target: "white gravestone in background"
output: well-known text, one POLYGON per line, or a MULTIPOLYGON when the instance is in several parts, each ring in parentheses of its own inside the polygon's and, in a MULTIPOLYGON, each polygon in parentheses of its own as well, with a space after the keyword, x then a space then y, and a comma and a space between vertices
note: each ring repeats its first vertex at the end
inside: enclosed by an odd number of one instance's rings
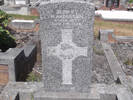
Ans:
POLYGON ((15 0, 15 3, 19 5, 19 4, 22 5, 20 4, 25 5, 26 4, 26 0, 15 0))

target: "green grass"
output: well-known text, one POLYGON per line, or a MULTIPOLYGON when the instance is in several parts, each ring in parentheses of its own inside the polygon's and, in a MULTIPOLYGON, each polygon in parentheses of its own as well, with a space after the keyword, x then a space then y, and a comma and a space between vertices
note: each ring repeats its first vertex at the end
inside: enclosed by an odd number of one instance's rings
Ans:
POLYGON ((34 72, 30 72, 32 73, 29 73, 27 78, 26 81, 29 82, 40 82, 41 80, 41 75, 34 72))
MULTIPOLYGON (((114 33, 117 35, 126 36, 133 36, 133 25, 131 22, 130 24, 128 23, 112 22, 110 21, 104 21, 100 19, 96 18, 95 20, 94 31, 96 38, 98 36, 99 30, 100 29, 114 29, 114 33)), ((39 18, 39 16, 30 16, 24 15, 12 14, 8 14, 14 19, 19 19, 30 20, 34 20, 39 18)))
POLYGON ((35 16, 25 15, 11 14, 8 14, 14 19, 19 19, 30 20, 34 20, 39 18, 39 16, 35 16))
POLYGON ((129 58, 123 63, 126 65, 131 65, 132 67, 133 63, 133 58, 129 59, 129 58))
POLYGON ((94 51, 96 55, 104 55, 104 51, 102 50, 97 49, 94 45, 93 47, 93 51, 94 51))

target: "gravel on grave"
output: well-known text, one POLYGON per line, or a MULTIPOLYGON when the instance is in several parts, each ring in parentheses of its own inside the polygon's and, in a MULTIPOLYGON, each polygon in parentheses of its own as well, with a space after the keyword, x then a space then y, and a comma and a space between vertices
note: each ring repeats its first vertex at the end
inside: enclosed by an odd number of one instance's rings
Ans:
MULTIPOLYGON (((116 43, 111 45, 114 52, 119 62, 122 66, 123 71, 127 74, 125 75, 129 75, 133 76, 133 65, 128 65, 124 63, 129 59, 133 59, 133 42, 129 43, 116 43)), ((133 64, 133 61, 132 62, 133 64)))
POLYGON ((16 40, 17 46, 19 48, 23 47, 28 41, 32 40, 33 36, 34 36, 34 32, 16 32, 12 35, 14 36, 16 40))
POLYGON ((100 41, 98 40, 94 40, 93 51, 93 66, 92 68, 93 72, 92 79, 92 83, 101 83, 110 84, 114 82, 113 76, 109 65, 107 60, 103 49, 100 41))
MULTIPOLYGON (((35 34, 35 32, 17 32, 11 29, 7 29, 10 31, 11 35, 13 35, 15 39, 17 46, 15 47, 19 48, 23 47, 25 44, 32 40, 35 34)), ((1 48, 0 51, 1 52, 2 52, 1 48)))
MULTIPOLYGON (((93 64, 92 71, 93 69, 92 76, 92 83, 101 83, 108 84, 112 84, 114 81, 112 73, 110 69, 110 67, 107 60, 102 47, 101 42, 100 44, 99 40, 95 40, 94 43, 94 47, 93 45, 94 50, 93 57, 93 64)), ((39 62, 36 66, 35 64, 34 71, 37 72, 38 72, 42 74, 43 72, 42 73, 42 68, 40 64, 42 63, 39 62)), ((41 55, 40 56, 41 58, 41 55)))

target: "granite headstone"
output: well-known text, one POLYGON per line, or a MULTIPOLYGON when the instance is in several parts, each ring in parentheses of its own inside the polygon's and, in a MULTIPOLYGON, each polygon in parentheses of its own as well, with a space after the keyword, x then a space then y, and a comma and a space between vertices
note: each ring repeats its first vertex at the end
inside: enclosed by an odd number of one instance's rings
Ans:
POLYGON ((47 2, 39 7, 40 15, 40 33, 42 49, 42 61, 43 71, 44 87, 45 91, 58 91, 58 92, 62 91, 66 92, 68 91, 83 92, 87 92, 89 91, 89 87, 91 83, 92 61, 92 56, 93 50, 92 46, 93 42, 93 34, 94 12, 94 6, 91 4, 86 2, 80 1, 72 1, 58 2, 54 1, 56 2, 47 2))
POLYGON ((43 88, 34 94, 34 99, 37 100, 100 100, 100 95, 96 92, 91 89, 90 90, 91 81, 92 67, 93 41, 93 35, 94 13, 94 8, 93 4, 88 3, 84 1, 74 1, 65 0, 63 1, 53 1, 45 2, 39 6, 40 18, 40 33, 42 52, 42 64, 43 70, 44 88, 43 88))

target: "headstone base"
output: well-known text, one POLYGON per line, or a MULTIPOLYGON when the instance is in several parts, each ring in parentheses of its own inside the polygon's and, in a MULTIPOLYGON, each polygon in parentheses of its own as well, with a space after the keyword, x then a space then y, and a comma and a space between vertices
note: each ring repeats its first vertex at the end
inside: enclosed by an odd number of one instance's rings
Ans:
POLYGON ((47 92, 43 90, 42 91, 38 90, 40 91, 34 94, 34 100, 100 100, 100 94, 96 92, 90 93, 81 93, 67 92, 47 92))

